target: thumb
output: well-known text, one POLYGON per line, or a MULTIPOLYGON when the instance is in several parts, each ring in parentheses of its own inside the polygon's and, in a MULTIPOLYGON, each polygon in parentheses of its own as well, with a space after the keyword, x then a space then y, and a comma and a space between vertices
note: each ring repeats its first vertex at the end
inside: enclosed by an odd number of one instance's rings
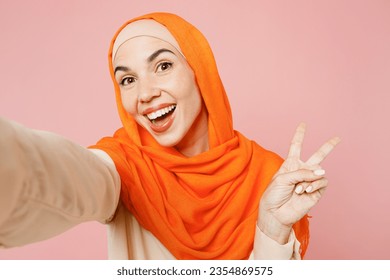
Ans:
POLYGON ((312 182, 320 179, 324 177, 325 173, 325 169, 317 169, 313 170, 305 169, 300 169, 293 171, 279 174, 275 177, 275 181, 277 184, 294 185, 301 182, 312 182))

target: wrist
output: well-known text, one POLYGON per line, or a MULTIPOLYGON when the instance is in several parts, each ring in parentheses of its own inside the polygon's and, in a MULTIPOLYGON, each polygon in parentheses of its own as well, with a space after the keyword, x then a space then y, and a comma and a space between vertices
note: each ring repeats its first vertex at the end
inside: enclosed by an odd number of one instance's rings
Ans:
POLYGON ((260 230, 266 235, 280 244, 283 245, 287 243, 292 229, 292 225, 285 225, 281 223, 276 219, 272 217, 261 217, 258 221, 258 225, 260 230))

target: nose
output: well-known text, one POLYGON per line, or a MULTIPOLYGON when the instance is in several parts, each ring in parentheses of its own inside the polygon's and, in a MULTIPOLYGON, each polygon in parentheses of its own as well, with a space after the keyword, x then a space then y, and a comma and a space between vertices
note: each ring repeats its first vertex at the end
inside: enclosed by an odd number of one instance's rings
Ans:
POLYGON ((161 95, 161 91, 159 87, 150 79, 143 79, 141 82, 140 80, 138 85, 139 89, 138 96, 138 101, 144 103, 146 103, 161 95))

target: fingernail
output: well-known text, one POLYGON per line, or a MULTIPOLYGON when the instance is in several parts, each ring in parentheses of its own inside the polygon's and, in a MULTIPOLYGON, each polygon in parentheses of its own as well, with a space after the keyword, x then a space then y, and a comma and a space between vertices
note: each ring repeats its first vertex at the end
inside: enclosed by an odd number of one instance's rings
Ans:
POLYGON ((302 191, 303 188, 300 184, 297 188, 296 186, 295 192, 298 194, 300 194, 302 191))
POLYGON ((313 190, 313 187, 311 185, 306 188, 306 192, 309 193, 313 190))
POLYGON ((319 176, 321 176, 325 174, 325 170, 321 169, 318 169, 314 171, 314 175, 319 176))

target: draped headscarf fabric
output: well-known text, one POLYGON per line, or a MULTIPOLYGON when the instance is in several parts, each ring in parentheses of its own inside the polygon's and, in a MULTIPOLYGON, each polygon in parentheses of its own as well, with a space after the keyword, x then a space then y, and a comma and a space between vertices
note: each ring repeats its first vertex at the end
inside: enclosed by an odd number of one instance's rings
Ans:
MULTIPOLYGON (((123 125, 113 136, 101 139, 93 148, 101 149, 108 153, 113 160, 120 175, 122 184, 121 197, 122 202, 144 228, 150 231, 178 259, 247 259, 253 249, 254 236, 258 213, 259 202, 262 194, 283 161, 278 155, 266 150, 233 129, 232 117, 229 102, 219 75, 212 52, 206 39, 195 27, 176 15, 165 13, 152 13, 130 20, 121 27, 113 38, 108 57, 111 76, 114 81, 118 111, 123 125), (148 132, 136 123, 123 107, 120 92, 113 73, 112 52, 116 37, 130 23, 142 19, 151 19, 165 26, 177 41, 181 51, 194 72, 201 95, 208 113, 209 150, 194 157, 185 157, 174 148, 160 146, 148 132)), ((301 257, 306 252, 309 236, 307 215, 294 225, 295 234, 301 243, 301 257)))

